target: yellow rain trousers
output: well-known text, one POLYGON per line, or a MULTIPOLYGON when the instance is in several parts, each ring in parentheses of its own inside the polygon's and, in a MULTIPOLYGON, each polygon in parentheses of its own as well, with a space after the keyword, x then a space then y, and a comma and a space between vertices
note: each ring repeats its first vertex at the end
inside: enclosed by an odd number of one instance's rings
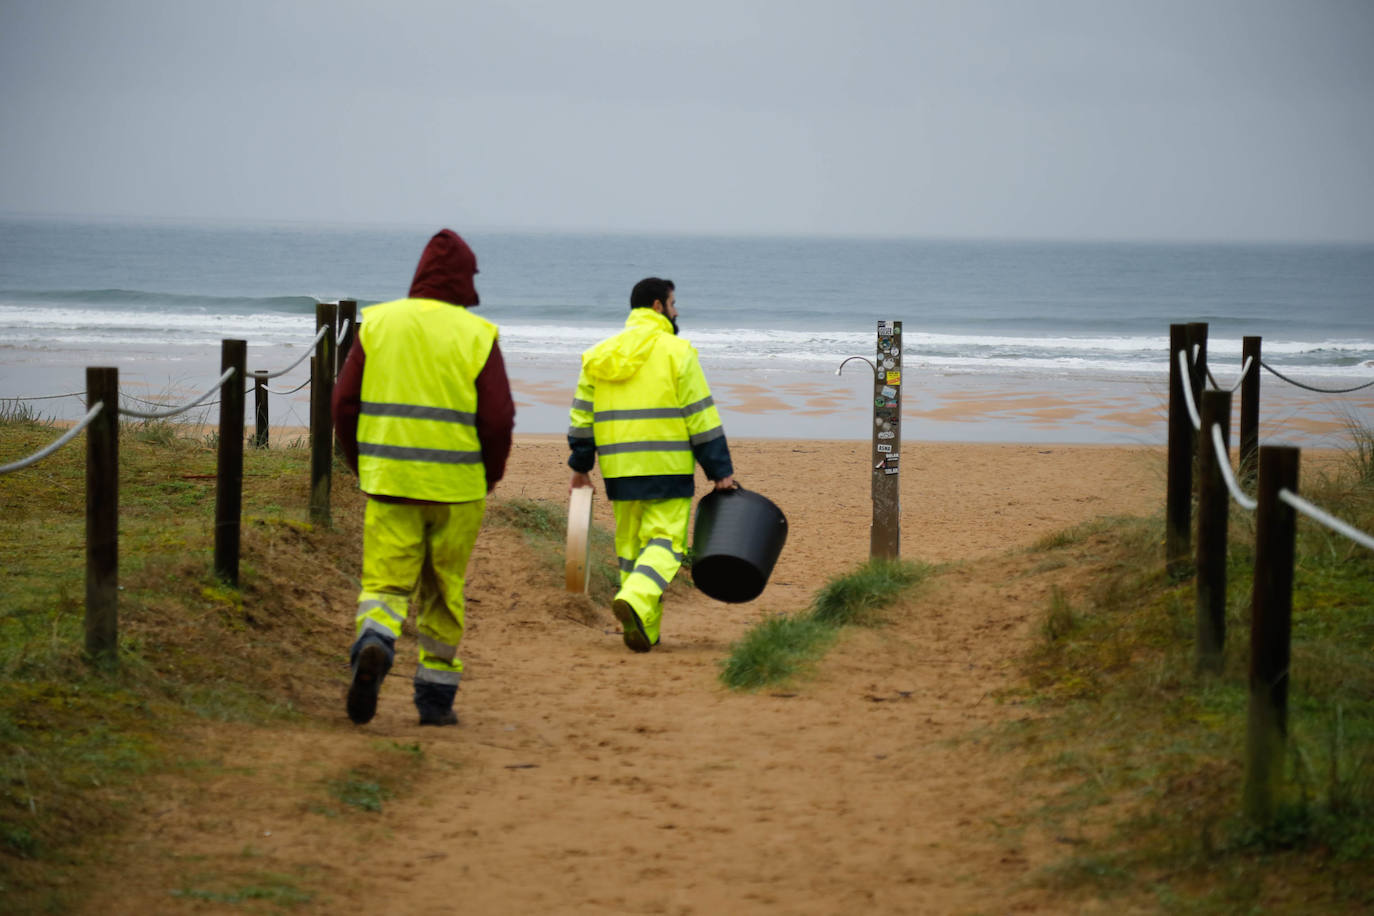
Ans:
POLYGON ((691 504, 690 498, 651 500, 621 500, 612 502, 615 519, 615 547, 620 567, 620 588, 615 598, 627 601, 639 617, 651 645, 658 644, 663 610, 661 597, 683 562, 687 543, 691 504))
POLYGON ((458 685, 463 666, 456 653, 464 632, 465 613, 464 588, 466 568, 484 515, 485 499, 449 504, 423 505, 390 503, 369 498, 365 512, 362 582, 355 625, 358 638, 371 629, 394 641, 400 634, 412 594, 418 605, 419 661, 415 676, 416 685, 458 685))

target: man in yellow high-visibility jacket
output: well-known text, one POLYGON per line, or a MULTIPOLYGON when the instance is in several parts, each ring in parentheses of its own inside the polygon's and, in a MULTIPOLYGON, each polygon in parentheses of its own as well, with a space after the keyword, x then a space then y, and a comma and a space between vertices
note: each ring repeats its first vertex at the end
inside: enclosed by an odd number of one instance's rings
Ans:
POLYGON ((695 466, 698 462, 717 490, 733 488, 733 468, 723 428, 694 347, 678 335, 675 287, 671 281, 651 276, 633 287, 625 330, 585 351, 570 415, 571 487, 592 486, 590 472, 598 459, 616 521, 615 546, 620 568, 620 586, 611 609, 622 625, 624 644, 636 652, 647 652, 660 641, 663 593, 682 563, 687 545, 695 466))
POLYGON ((432 237, 420 259, 408 298, 367 307, 333 395, 335 430, 345 458, 368 497, 364 523, 362 576, 351 656, 353 672, 345 706, 351 720, 362 725, 374 717, 381 684, 389 669, 412 595, 417 600, 419 647, 413 699, 423 725, 457 725, 453 704, 463 667, 457 653, 465 625, 464 585, 466 569, 483 516, 486 497, 502 477, 510 449, 514 407, 494 324, 468 311, 481 302, 473 285, 477 259, 462 238, 447 228, 432 237))

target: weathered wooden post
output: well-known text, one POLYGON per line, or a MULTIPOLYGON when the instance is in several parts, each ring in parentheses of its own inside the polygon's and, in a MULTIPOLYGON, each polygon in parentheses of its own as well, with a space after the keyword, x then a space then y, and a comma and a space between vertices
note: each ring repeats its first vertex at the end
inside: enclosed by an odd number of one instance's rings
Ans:
POLYGON ((108 664, 117 662, 118 636, 117 614, 118 546, 118 478, 119 459, 118 436, 118 368, 87 367, 86 374, 88 408, 100 402, 104 406, 87 428, 86 497, 86 570, 85 649, 92 660, 108 664))
POLYGON ((1229 460, 1229 434, 1231 403, 1231 392, 1210 390, 1203 393, 1198 469, 1199 487, 1196 557, 1197 670, 1219 674, 1222 670, 1226 623, 1227 575, 1226 567, 1229 512, 1229 496, 1220 463, 1229 460), (1220 429, 1223 444, 1228 446, 1227 453, 1219 456, 1213 444, 1212 431, 1214 426, 1220 429))
POLYGON ((235 371, 221 384, 220 417, 216 485, 216 513, 214 537, 214 571, 216 578, 237 589, 239 578, 240 539, 243 472, 245 370, 246 362, 246 341, 226 339, 222 341, 222 372, 231 369, 235 371))
POLYGON ((1261 375, 1261 337, 1257 336, 1243 336, 1242 366, 1249 360, 1249 369, 1241 384, 1239 463, 1241 479, 1252 480, 1256 472, 1259 444, 1259 422, 1261 375))
POLYGON ((899 464, 901 448, 901 374, 902 321, 881 321, 877 321, 877 335, 874 388, 874 426, 871 457, 872 467, 872 500, 873 508, 870 543, 870 559, 897 559, 900 555, 900 507, 899 464))
POLYGON ((1251 642, 1247 731, 1247 760, 1244 790, 1244 812, 1255 824, 1268 824, 1275 814, 1278 796, 1282 787, 1287 733, 1287 698, 1289 677, 1292 592, 1297 513, 1278 497, 1282 489, 1297 494, 1300 449, 1289 446, 1262 446, 1259 450, 1259 468, 1256 519, 1257 528, 1251 615, 1251 642))
POLYGON ((1169 575, 1179 579, 1187 575, 1191 524, 1193 453, 1194 431, 1185 401, 1184 385, 1190 382, 1184 378, 1177 354, 1188 349, 1188 325, 1171 323, 1169 353, 1169 389, 1166 512, 1166 567, 1169 575))
POLYGON ((267 448, 269 443, 269 404, 267 383, 268 375, 267 370, 255 370, 253 374, 254 381, 255 433, 252 444, 257 448, 267 448))
POLYGON ((338 304, 338 324, 342 331, 338 336, 336 377, 346 360, 357 334, 357 301, 350 299, 341 299, 338 304))
POLYGON ((318 303, 316 309, 316 329, 326 328, 316 345, 316 353, 312 361, 311 406, 311 480, 310 511, 312 523, 327 525, 331 524, 331 476, 333 455, 332 442, 332 410, 331 405, 335 364, 335 331, 338 305, 331 303, 318 303))

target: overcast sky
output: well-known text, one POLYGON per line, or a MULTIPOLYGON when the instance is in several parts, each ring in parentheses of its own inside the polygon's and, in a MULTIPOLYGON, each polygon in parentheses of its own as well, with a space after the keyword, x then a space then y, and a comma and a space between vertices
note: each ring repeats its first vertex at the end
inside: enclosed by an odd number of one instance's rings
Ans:
POLYGON ((514 0, 482 3, 459 0, 0 0, 0 212, 332 223, 447 224, 457 228, 1039 238, 1374 240, 1374 3, 1369 0, 987 0, 980 2, 765 0, 514 0))

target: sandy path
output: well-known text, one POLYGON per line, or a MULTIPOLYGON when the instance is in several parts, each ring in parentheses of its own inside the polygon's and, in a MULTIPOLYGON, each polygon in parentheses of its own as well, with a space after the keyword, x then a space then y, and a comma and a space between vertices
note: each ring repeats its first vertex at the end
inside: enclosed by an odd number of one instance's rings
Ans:
MULTIPOLYGON (((1012 575, 1024 561, 1006 551, 1099 514, 1152 513, 1163 494, 1160 453, 1134 447, 910 445, 903 459, 903 555, 936 562, 977 560, 946 573, 883 630, 849 630, 809 681, 752 695, 727 692, 715 676, 730 643, 766 614, 799 610, 827 577, 863 562, 868 551, 868 443, 741 440, 734 448, 738 476, 785 509, 792 533, 767 592, 755 602, 727 607, 683 589, 668 604, 662 645, 647 656, 628 653, 608 612, 563 593, 561 571, 541 566, 510 530, 485 530, 473 558, 460 729, 421 730, 408 700, 414 641, 406 640, 373 724, 355 729, 343 716, 340 695, 347 671, 302 700, 317 721, 302 728, 206 727, 194 744, 220 767, 213 776, 169 780, 131 827, 123 855, 109 866, 121 893, 91 903, 90 913, 217 912, 220 905, 172 892, 209 885, 214 876, 283 874, 315 895, 291 912, 336 912, 342 906, 401 913, 897 913, 1060 912, 1052 897, 1018 883, 1056 851, 1052 839, 1001 830, 1027 802, 1018 759, 986 753, 976 741, 976 729, 1026 714, 987 696, 1014 676, 1009 664, 1044 609, 1042 585, 1012 575), (423 784, 376 815, 321 813, 322 784, 357 766, 394 766, 416 743, 424 749, 423 784)), ((559 437, 521 438, 500 495, 564 500, 567 477, 559 437)), ((348 641, 348 607, 337 610, 340 657, 348 641)), ((609 505, 598 498, 597 517, 609 526, 609 505)))

